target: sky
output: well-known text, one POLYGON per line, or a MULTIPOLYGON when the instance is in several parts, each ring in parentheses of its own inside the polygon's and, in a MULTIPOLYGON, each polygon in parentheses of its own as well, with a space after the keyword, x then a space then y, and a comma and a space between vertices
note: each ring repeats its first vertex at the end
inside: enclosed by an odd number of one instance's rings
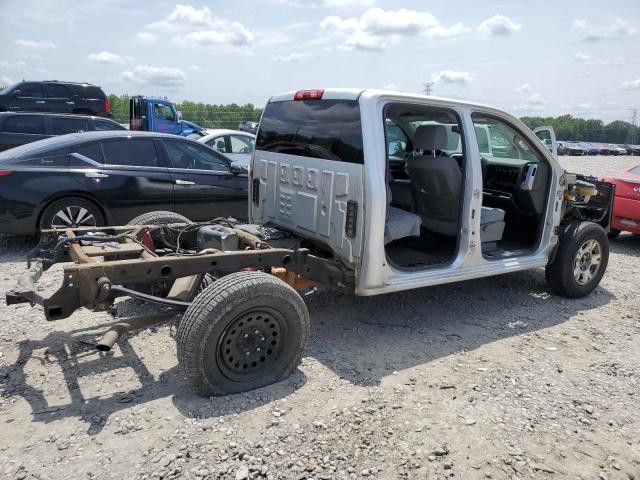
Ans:
POLYGON ((570 115, 607 120, 630 120, 632 107, 640 109, 640 0, 491 1, 487 0, 243 0, 232 1, 106 0, 67 1, 0 0, 0 85, 23 79, 84 81, 100 85, 109 94, 162 95, 178 102, 186 99, 210 103, 252 103, 262 107, 271 95, 288 90, 330 87, 383 88, 422 93, 425 82, 432 83, 433 94, 491 105, 517 115, 570 115))

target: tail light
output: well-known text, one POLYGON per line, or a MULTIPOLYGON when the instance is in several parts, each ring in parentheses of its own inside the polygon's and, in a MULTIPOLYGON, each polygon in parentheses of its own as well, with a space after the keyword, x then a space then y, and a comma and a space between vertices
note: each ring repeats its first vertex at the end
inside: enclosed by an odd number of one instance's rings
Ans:
POLYGON ((133 131, 138 131, 142 130, 142 120, 140 119, 132 119, 130 122, 130 129, 133 131))
POLYGON ((0 177, 7 176, 8 176, 13 173, 12 172, 11 170, 0 170, 0 177))
POLYGON ((294 100, 320 99, 322 99, 324 93, 324 89, 316 89, 314 90, 301 90, 296 92, 294 96, 294 100))
POLYGON ((105 111, 108 113, 111 113, 111 108, 110 103, 108 99, 109 98, 105 98, 105 102, 104 103, 105 107, 105 111))

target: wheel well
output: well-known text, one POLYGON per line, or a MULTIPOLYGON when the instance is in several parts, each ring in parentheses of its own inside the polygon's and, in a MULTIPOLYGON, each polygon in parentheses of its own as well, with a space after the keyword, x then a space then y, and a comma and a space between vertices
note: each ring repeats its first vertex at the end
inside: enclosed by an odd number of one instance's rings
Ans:
POLYGON ((75 197, 81 198, 93 204, 101 213, 107 222, 108 217, 107 213, 103 206, 95 200, 96 199, 85 193, 67 193, 52 198, 48 200, 46 204, 43 205, 38 214, 36 220, 35 225, 35 229, 36 235, 39 231, 40 221, 45 210, 53 203, 66 198, 75 197))

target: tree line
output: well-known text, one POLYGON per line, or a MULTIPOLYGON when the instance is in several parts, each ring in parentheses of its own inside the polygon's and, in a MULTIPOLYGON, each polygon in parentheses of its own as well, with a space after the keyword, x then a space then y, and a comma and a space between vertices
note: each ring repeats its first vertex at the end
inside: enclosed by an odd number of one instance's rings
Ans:
POLYGON ((529 128, 533 129, 542 126, 553 126, 557 139, 562 140, 566 140, 623 144, 636 144, 640 143, 640 127, 628 122, 618 120, 605 124, 602 120, 577 118, 570 115, 564 115, 557 117, 522 117, 521 119, 529 128))

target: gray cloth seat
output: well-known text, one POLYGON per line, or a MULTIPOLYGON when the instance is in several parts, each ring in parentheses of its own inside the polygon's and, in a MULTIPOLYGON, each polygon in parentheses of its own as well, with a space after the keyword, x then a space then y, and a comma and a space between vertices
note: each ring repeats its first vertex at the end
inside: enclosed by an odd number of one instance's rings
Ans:
POLYGON ((493 208, 482 206, 480 219, 481 223, 481 241, 482 243, 499 241, 502 237, 505 226, 504 218, 505 214, 504 210, 497 208, 493 208))
MULTIPOLYGON (((461 203, 463 180, 462 171, 456 159, 444 154, 437 154, 447 146, 447 131, 443 125, 422 125, 417 128, 413 142, 414 148, 419 153, 407 158, 407 172, 411 180, 418 213, 422 220, 424 226, 437 233, 448 236, 457 236, 459 232, 459 216, 461 203)), ((493 242, 501 239, 504 228, 504 211, 496 208, 483 207, 481 214, 481 242, 493 242)))
POLYGON ((399 208, 391 207, 392 195, 391 189, 387 183, 387 209, 385 227, 385 245, 393 241, 410 236, 420 236, 421 218, 413 213, 399 208))

